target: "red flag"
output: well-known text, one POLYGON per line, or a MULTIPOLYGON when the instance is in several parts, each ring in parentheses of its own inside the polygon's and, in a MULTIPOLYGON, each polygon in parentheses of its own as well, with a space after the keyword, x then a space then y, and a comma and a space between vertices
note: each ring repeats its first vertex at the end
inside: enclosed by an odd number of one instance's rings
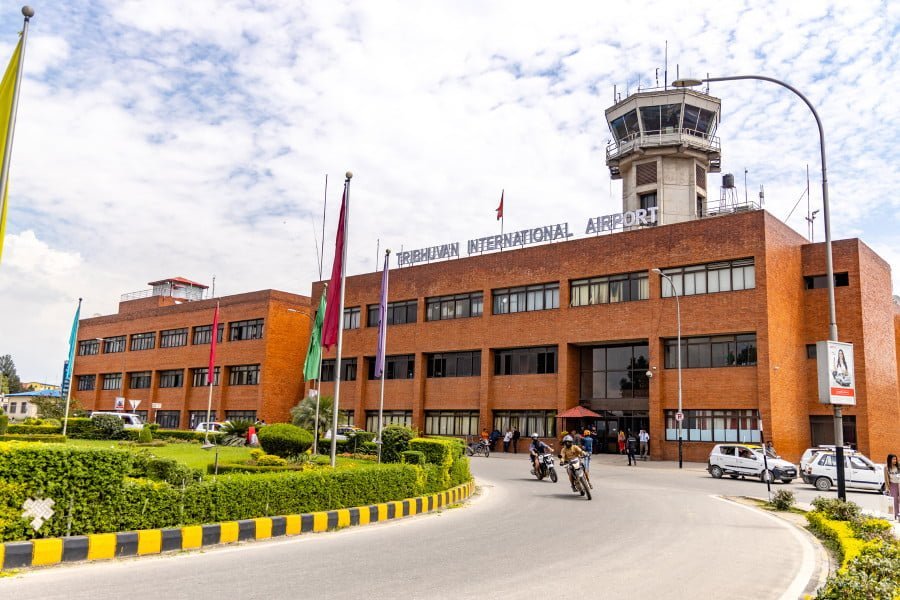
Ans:
POLYGON ((342 309, 340 300, 342 273, 342 265, 344 242, 344 231, 345 209, 347 193, 347 188, 345 184, 337 231, 333 266, 331 278, 327 291, 325 318, 322 333, 322 346, 327 350, 337 342, 338 333, 342 318, 339 313, 342 309))
POLYGON ((497 220, 501 220, 503 217, 503 211, 504 197, 505 189, 501 194, 501 198, 500 203, 497 209, 495 209, 497 213, 497 220))
POLYGON ((217 304, 214 315, 214 320, 212 325, 210 353, 207 380, 207 384, 212 385, 214 381, 215 354, 218 334, 219 312, 219 305, 217 304))

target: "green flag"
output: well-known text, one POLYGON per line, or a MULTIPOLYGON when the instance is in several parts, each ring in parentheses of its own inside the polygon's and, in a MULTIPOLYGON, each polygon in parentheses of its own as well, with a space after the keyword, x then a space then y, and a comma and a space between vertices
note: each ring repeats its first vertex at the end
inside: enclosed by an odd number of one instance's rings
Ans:
POLYGON ((326 307, 326 295, 323 290, 320 300, 319 307, 316 314, 315 320, 311 334, 308 350, 304 366, 304 377, 307 381, 318 379, 320 375, 321 357, 322 352, 321 341, 321 337, 325 311, 326 307))

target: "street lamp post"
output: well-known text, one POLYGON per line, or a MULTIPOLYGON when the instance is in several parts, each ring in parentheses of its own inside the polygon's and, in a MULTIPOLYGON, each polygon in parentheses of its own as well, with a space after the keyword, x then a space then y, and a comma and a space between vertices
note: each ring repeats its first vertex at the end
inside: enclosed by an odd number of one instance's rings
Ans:
MULTIPOLYGON (((677 365, 678 387, 678 414, 683 416, 682 405, 682 382, 681 355, 682 351, 681 338, 680 306, 679 295, 677 290, 671 277, 663 272, 658 267, 651 270, 668 281, 676 301, 677 329, 677 365)), ((678 459, 679 469, 683 468, 683 420, 677 420, 678 438, 678 459)))
MULTIPOLYGON (((824 132, 820 117, 810 101, 799 90, 784 82, 770 77, 757 75, 741 75, 739 76, 716 77, 701 79, 679 79, 672 83, 673 87, 683 88, 694 87, 703 83, 726 81, 747 80, 767 81, 788 89, 800 98, 810 109, 815 119, 819 133, 822 182, 823 214, 825 235, 826 271, 829 311, 829 341, 838 341, 838 332, 836 318, 833 264, 832 255, 832 243, 830 227, 830 215, 826 163, 824 132)), ((842 500, 846 500, 843 450, 844 446, 843 435, 842 410, 840 405, 833 405, 835 445, 837 463, 838 497, 842 500)))

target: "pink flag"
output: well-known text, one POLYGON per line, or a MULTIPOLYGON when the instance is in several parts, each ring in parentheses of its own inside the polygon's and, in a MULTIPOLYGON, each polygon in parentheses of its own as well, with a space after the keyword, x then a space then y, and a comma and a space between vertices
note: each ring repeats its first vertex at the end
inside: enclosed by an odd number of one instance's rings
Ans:
POLYGON ((207 381, 208 385, 212 385, 214 381, 215 354, 218 334, 219 312, 219 305, 217 304, 214 315, 214 320, 212 325, 211 338, 211 342, 207 381))
POLYGON ((326 350, 336 343, 343 316, 339 314, 342 310, 340 299, 341 290, 343 249, 344 245, 344 228, 347 188, 345 184, 336 237, 335 252, 331 279, 327 291, 326 309, 322 335, 322 345, 326 350))

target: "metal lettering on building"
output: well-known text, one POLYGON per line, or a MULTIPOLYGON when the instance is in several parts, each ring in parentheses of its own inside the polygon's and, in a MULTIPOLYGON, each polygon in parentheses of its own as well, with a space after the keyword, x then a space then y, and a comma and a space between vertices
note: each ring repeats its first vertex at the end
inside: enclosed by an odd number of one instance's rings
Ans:
POLYGON ((597 234, 607 231, 612 231, 620 228, 652 225, 657 223, 658 207, 651 207, 649 208, 602 216, 589 219, 586 227, 585 234, 597 234))
POLYGON ((469 254, 479 253, 489 251, 544 242, 549 242, 570 237, 574 234, 569 232, 568 223, 557 224, 545 226, 508 233, 469 240, 467 245, 469 254))
POLYGON ((398 266, 412 265, 417 263, 440 259, 459 257, 459 242, 447 244, 409 251, 402 251, 397 254, 398 266))

